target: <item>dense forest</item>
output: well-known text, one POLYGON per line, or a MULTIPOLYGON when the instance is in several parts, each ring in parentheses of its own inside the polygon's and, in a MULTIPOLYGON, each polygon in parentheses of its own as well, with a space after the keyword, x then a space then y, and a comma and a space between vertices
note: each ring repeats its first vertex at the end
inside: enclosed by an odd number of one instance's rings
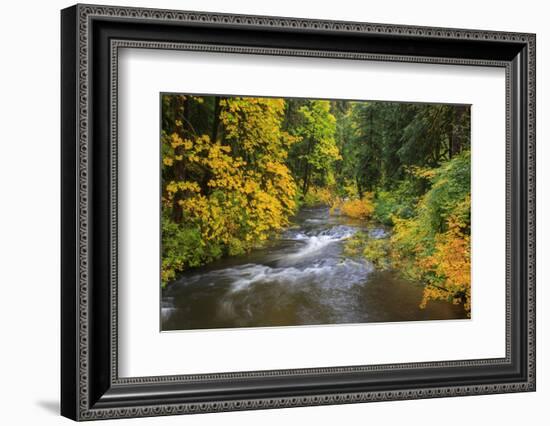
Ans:
POLYGON ((293 217, 300 208, 322 205, 329 206, 331 214, 384 224, 390 231, 387 238, 372 239, 360 231, 345 241, 345 252, 364 257, 378 268, 396 270, 406 278, 424 285, 423 305, 436 299, 463 304, 468 313, 470 304, 470 106, 434 104, 281 98, 206 96, 162 94, 162 109, 162 285, 167 286, 183 272, 227 256, 240 255, 264 244, 290 225, 293 217))

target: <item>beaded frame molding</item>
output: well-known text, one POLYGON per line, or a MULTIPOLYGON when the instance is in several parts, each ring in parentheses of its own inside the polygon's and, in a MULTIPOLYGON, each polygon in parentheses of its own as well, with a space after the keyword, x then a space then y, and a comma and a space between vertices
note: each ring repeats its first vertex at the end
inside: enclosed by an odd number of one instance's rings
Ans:
POLYGON ((62 86, 62 178, 61 413, 74 420, 86 420, 256 409, 528 391, 535 391, 535 35, 531 34, 240 15, 87 5, 76 5, 61 12, 62 86), (360 60, 504 67, 506 75, 506 350, 505 358, 357 366, 329 366, 322 368, 150 377, 118 377, 117 269, 118 189, 117 181, 118 53, 121 48, 179 50, 249 54, 299 56, 360 60))

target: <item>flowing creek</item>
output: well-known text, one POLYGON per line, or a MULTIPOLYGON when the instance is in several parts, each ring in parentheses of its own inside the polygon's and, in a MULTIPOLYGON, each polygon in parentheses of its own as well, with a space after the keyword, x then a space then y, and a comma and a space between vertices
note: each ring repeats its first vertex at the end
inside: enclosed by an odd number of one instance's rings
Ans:
POLYGON ((348 257, 343 254, 344 240, 360 230, 367 232, 371 238, 384 238, 387 231, 382 227, 367 227, 359 222, 336 216, 330 216, 327 208, 303 208, 294 219, 293 225, 278 238, 249 254, 219 260, 199 269, 185 273, 162 291, 161 314, 162 330, 169 330, 326 324, 455 319, 465 318, 463 307, 442 301, 431 301, 425 309, 418 308, 422 297, 422 286, 400 278, 395 271, 378 271, 362 257, 348 257))

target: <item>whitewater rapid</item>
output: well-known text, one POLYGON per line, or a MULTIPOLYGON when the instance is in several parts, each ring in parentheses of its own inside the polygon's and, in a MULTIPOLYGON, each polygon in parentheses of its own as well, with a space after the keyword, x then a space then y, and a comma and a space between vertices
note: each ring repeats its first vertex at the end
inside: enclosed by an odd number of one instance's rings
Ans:
POLYGON ((264 247, 246 255, 227 258, 186 273, 162 292, 161 311, 162 329, 171 330, 185 329, 349 323, 421 318, 424 314, 417 309, 422 296, 421 289, 399 280, 390 273, 377 271, 363 256, 350 256, 343 253, 345 241, 361 230, 374 239, 387 237, 387 231, 381 227, 367 227, 362 223, 331 216, 327 208, 303 209, 291 227, 264 247))

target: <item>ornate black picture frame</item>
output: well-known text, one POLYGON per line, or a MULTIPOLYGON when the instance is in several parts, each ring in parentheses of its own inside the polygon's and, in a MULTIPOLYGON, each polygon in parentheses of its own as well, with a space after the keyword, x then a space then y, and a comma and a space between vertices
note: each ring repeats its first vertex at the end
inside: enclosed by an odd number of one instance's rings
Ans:
POLYGON ((61 150, 62 168, 62 274, 61 303, 62 337, 61 414, 75 420, 85 420, 255 409, 529 391, 535 391, 535 35, 517 33, 344 22, 86 5, 76 5, 61 12, 62 88, 61 150), (352 366, 327 366, 323 368, 172 376, 120 378, 118 374, 117 277, 117 57, 120 47, 190 50, 278 55, 500 67, 506 70, 506 354, 505 358, 419 363, 352 366))

